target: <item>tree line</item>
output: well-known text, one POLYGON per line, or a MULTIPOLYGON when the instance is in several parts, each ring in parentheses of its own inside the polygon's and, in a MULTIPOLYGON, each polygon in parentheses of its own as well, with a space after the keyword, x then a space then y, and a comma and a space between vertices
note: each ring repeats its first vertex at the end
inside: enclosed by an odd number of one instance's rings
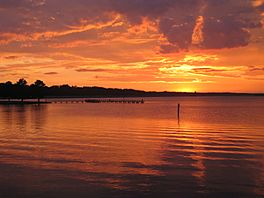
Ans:
POLYGON ((238 94, 230 93, 197 93, 169 92, 149 92, 137 90, 129 89, 106 88, 100 87, 83 87, 71 86, 67 84, 61 85, 48 86, 41 80, 37 80, 32 84, 29 85, 27 81, 23 78, 16 81, 18 82, 12 83, 10 80, 4 83, 0 83, 0 99, 12 100, 13 99, 21 100, 22 102, 26 99, 37 99, 39 102, 41 98, 68 97, 160 97, 183 96, 212 96, 219 95, 223 96, 228 95, 250 95, 263 96, 264 94, 256 94, 236 93, 238 94))
POLYGON ((0 97, 4 99, 8 99, 9 101, 12 99, 19 99, 23 102, 26 99, 38 99, 38 101, 45 96, 45 91, 47 87, 46 86, 44 82, 40 80, 36 80, 33 84, 29 85, 28 84, 26 80, 22 78, 23 79, 20 79, 15 83, 14 84, 10 81, 8 81, 4 83, 0 83, 0 97))
POLYGON ((83 87, 71 86, 67 84, 61 85, 48 86, 41 80, 36 80, 33 84, 29 84, 23 77, 13 84, 10 80, 4 83, 0 83, 0 98, 3 99, 9 100, 9 101, 14 99, 19 100, 22 102, 26 99, 37 99, 39 102, 41 98, 49 97, 47 98, 62 97, 139 97, 143 96, 146 92, 145 91, 141 91, 130 89, 115 89, 111 88, 93 87, 83 87))

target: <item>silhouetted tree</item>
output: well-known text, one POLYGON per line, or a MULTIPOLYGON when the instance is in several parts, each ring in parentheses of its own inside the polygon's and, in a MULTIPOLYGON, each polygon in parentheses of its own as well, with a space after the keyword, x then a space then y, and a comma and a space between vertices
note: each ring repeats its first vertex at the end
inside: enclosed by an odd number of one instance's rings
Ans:
POLYGON ((36 80, 34 84, 37 88, 38 87, 42 88, 46 86, 44 82, 40 80, 36 80))
POLYGON ((29 97, 28 94, 28 90, 27 81, 23 78, 22 78, 18 80, 15 85, 15 90, 16 98, 22 99, 21 100, 21 102, 23 102, 25 98, 29 97))
POLYGON ((21 87, 25 87, 27 85, 27 81, 23 78, 22 78, 18 80, 16 84, 17 85, 21 87))
POLYGON ((11 86, 14 84, 10 81, 7 81, 5 84, 5 85, 10 87, 11 86))
POLYGON ((9 100, 10 101, 13 95, 13 91, 11 90, 13 90, 13 86, 12 82, 8 81, 5 83, 1 83, 0 86, 1 91, 0 96, 9 100))
POLYGON ((34 84, 31 85, 32 89, 32 96, 37 98, 38 100, 39 103, 40 101, 40 99, 44 97, 45 93, 45 88, 46 86, 44 82, 40 80, 36 80, 34 84))

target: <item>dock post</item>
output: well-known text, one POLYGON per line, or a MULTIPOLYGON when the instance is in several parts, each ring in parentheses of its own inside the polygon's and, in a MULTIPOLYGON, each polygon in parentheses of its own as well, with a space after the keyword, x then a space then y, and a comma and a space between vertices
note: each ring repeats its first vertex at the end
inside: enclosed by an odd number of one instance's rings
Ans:
POLYGON ((180 104, 178 104, 177 111, 178 121, 180 117, 180 104))

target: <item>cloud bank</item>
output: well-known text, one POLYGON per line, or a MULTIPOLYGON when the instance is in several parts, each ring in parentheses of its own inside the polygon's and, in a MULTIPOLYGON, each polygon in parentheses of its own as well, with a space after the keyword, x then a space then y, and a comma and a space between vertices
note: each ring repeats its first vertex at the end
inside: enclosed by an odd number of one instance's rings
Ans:
POLYGON ((232 48, 245 46, 250 43, 251 30, 262 27, 264 5, 263 1, 251 0, 219 0, 215 1, 209 0, 153 0, 149 1, 143 0, 77 0, 73 1, 69 0, 0 0, 0 41, 1 45, 13 42, 29 43, 27 42, 46 41, 51 40, 55 41, 62 40, 65 42, 69 40, 82 40, 86 37, 94 39, 99 39, 100 32, 123 32, 122 25, 125 21, 132 26, 140 25, 145 19, 155 23, 158 33, 163 36, 163 40, 160 44, 160 52, 165 53, 184 51, 194 48, 205 49, 213 49, 232 48))

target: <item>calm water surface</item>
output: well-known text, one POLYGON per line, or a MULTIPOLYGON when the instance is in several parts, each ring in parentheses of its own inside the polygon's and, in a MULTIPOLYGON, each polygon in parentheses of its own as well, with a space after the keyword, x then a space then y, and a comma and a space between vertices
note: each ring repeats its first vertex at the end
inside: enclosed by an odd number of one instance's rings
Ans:
POLYGON ((237 97, 191 97, 169 98, 147 98, 145 104, 58 104, 19 106, 0 106, 0 198, 19 197, 27 198, 36 197, 134 197, 264 197, 264 97, 237 97), (181 103, 181 115, 178 121, 176 111, 177 103, 181 103))

